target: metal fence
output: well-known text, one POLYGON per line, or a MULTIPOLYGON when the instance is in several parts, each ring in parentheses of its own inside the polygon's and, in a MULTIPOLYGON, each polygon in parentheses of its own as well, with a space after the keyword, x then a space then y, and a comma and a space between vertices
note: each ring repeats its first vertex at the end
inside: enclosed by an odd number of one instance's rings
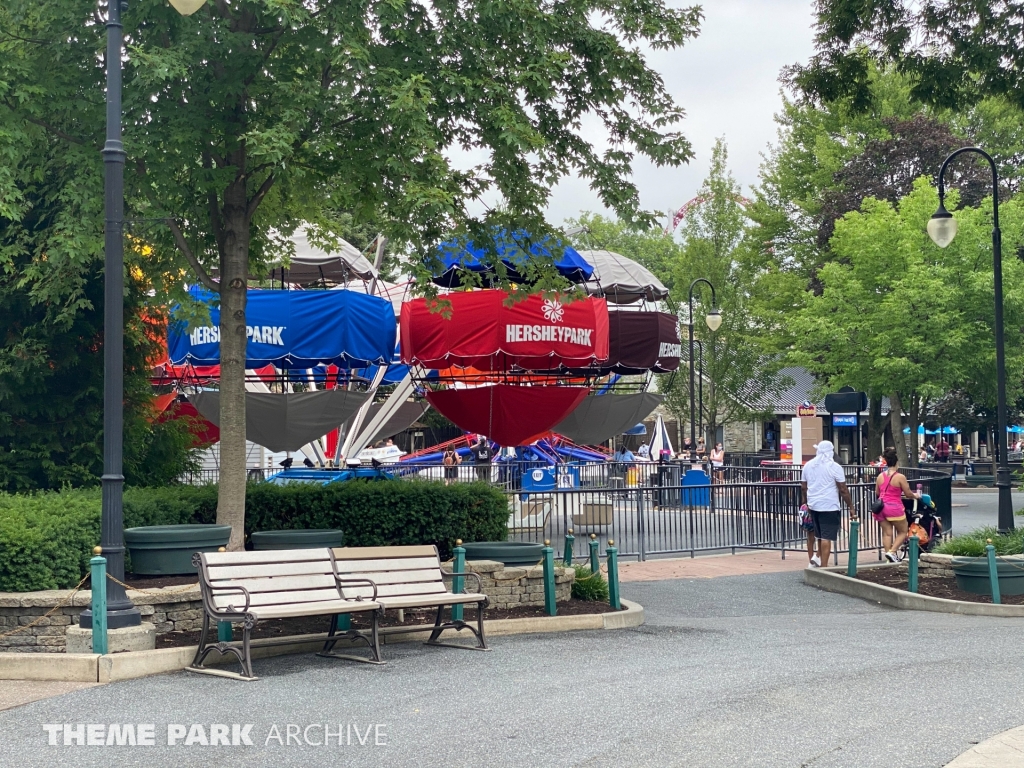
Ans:
MULTIPOLYGON (((511 540, 539 542, 550 539, 560 551, 565 534, 572 529, 574 557, 587 557, 590 537, 598 539, 602 554, 612 539, 622 556, 642 560, 661 555, 695 554, 709 551, 732 552, 743 549, 776 549, 784 559, 787 552, 806 551, 806 533, 800 528, 800 467, 757 468, 756 478, 745 481, 737 479, 746 468, 726 468, 726 482, 703 485, 645 485, 629 487, 555 489, 538 493, 507 491, 510 512, 509 529, 511 540)), ((881 527, 868 514, 876 492, 871 467, 847 467, 848 484, 855 506, 862 515, 858 549, 882 551, 881 527)), ((912 486, 920 482, 925 493, 948 500, 950 477, 933 471, 909 469, 905 471, 912 486)), ((835 555, 849 551, 849 510, 844 506, 835 555)), ((952 524, 948 502, 939 512, 947 532, 952 524)))

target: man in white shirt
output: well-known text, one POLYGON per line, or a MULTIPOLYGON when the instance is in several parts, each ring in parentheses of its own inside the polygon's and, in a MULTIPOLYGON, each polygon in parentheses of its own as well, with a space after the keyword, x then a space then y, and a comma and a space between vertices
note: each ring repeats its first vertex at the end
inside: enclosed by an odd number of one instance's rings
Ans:
POLYGON ((815 446, 816 456, 803 467, 802 500, 811 514, 814 527, 814 535, 818 542, 818 562, 811 561, 811 567, 827 565, 833 542, 837 540, 840 523, 840 496, 850 509, 851 519, 857 519, 857 512, 845 481, 845 475, 841 466, 834 461, 834 445, 828 441, 822 441, 815 446))

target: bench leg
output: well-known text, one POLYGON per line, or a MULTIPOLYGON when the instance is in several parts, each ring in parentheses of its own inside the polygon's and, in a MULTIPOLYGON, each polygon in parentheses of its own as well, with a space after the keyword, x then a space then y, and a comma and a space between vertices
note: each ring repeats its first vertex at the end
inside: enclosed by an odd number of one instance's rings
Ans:
POLYGON ((251 629, 256 623, 247 618, 243 623, 243 638, 241 648, 235 643, 219 642, 215 644, 207 644, 207 638, 210 628, 210 616, 204 612, 202 632, 196 654, 191 664, 184 669, 191 672, 251 681, 259 679, 252 672, 250 651, 251 629), (221 655, 230 654, 237 659, 242 668, 241 674, 219 669, 214 669, 203 665, 208 654, 215 651, 221 655))
POLYGON ((474 629, 471 625, 462 620, 442 622, 443 613, 445 606, 439 606, 430 638, 424 643, 428 645, 447 647, 469 650, 490 651, 485 641, 483 619, 483 613, 488 601, 484 600, 477 603, 478 629, 474 629), (447 642, 442 642, 438 639, 444 631, 450 629, 460 631, 465 629, 471 632, 478 640, 478 646, 471 646, 447 642))
POLYGON ((338 622, 339 614, 332 615, 328 636, 322 649, 317 655, 327 658, 343 659, 373 664, 384 664, 379 646, 379 609, 371 612, 371 627, 370 634, 368 638, 363 630, 350 630, 338 633, 338 622), (372 658, 367 658, 354 655, 333 653, 333 649, 336 643, 342 639, 365 642, 370 652, 372 658))

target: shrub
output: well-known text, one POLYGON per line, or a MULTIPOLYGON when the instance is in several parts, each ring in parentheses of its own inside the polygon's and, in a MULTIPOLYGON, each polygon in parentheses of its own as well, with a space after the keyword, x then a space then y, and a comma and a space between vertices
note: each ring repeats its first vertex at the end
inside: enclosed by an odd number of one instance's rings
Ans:
POLYGON ((609 600, 609 590, 608 583, 600 572, 592 573, 589 566, 577 564, 573 566, 575 571, 575 579, 572 586, 572 597, 586 601, 603 602, 609 600))
MULTIPOLYGON (((247 488, 247 536, 254 530, 338 528, 344 531, 348 546, 373 546, 403 544, 436 544, 443 558, 449 558, 456 538, 472 541, 506 539, 508 510, 505 494, 485 484, 462 484, 450 486, 429 482, 353 482, 325 486, 252 484, 247 488)), ((0 494, 0 592, 71 588, 86 574, 92 549, 100 540, 101 491, 96 488, 20 495, 0 494)), ((124 495, 124 527, 216 521, 217 486, 200 487, 181 486, 127 489, 124 495)))
POLYGON ((987 540, 991 539, 997 555, 1021 554, 1024 550, 1024 529, 1016 529, 1008 535, 1000 534, 996 528, 987 527, 972 531, 966 534, 956 536, 944 542, 934 550, 936 553, 960 556, 984 556, 986 552, 987 540))

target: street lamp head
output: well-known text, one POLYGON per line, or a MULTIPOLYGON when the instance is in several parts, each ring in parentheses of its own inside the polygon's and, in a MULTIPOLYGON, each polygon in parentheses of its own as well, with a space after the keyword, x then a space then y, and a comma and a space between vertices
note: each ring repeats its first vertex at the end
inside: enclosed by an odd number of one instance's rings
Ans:
POLYGON ((182 16, 189 16, 196 12, 205 4, 206 0, 169 0, 171 6, 182 16))
POLYGON ((930 237, 935 244, 942 248, 947 247, 955 237, 957 233, 957 221, 944 207, 943 203, 940 200, 939 207, 930 219, 927 225, 927 231, 930 237))
POLYGON ((712 331, 717 331, 722 322, 722 317, 721 312, 717 307, 710 310, 705 319, 708 328, 712 331))

